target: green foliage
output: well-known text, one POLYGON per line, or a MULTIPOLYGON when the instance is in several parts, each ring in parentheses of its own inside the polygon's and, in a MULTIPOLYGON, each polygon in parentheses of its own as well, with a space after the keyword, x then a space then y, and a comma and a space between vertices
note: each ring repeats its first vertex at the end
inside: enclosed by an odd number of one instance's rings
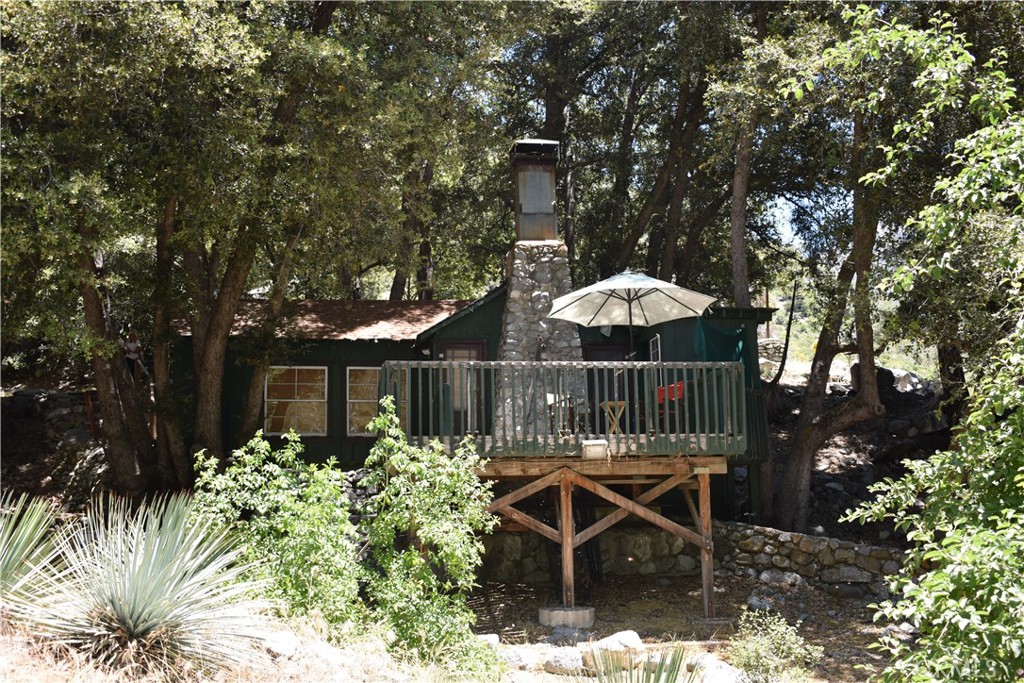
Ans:
POLYGON ((355 529, 349 518, 349 502, 344 490, 344 474, 330 461, 324 465, 309 464, 300 459, 302 447, 297 435, 287 435, 281 448, 275 451, 259 432, 246 446, 235 451, 226 470, 219 473, 216 460, 201 453, 197 456, 196 511, 200 518, 233 525, 245 542, 245 559, 252 561, 261 560, 256 569, 269 583, 269 596, 282 602, 287 613, 318 614, 330 624, 339 625, 359 614, 358 592, 360 572, 356 559, 355 529))
POLYGON ((408 444, 395 412, 392 397, 382 399, 382 412, 368 427, 379 435, 366 464, 373 470, 365 482, 379 491, 370 501, 372 518, 366 529, 375 566, 368 576, 367 590, 378 612, 396 636, 396 645, 415 656, 457 661, 479 657, 479 646, 469 630, 474 618, 466 602, 467 593, 475 584, 475 572, 480 563, 483 547, 477 534, 491 530, 497 520, 485 510, 490 500, 489 484, 478 478, 474 470, 483 463, 468 439, 451 456, 436 442, 422 449, 408 444))
POLYGON ((794 675, 799 676, 803 667, 814 666, 823 655, 822 648, 809 645, 797 632, 797 627, 790 625, 782 615, 761 610, 745 612, 741 615, 737 634, 731 640, 728 652, 730 662, 745 673, 751 683, 774 683, 790 679, 794 675))
POLYGON ((880 604, 877 618, 913 624, 919 634, 912 643, 886 634, 878 645, 893 658, 879 679, 886 682, 910 681, 1017 682, 1024 665, 1024 439, 1024 255, 1020 243, 1024 227, 1024 141, 1021 113, 1010 108, 1014 93, 997 63, 986 63, 970 101, 988 124, 956 142, 950 158, 954 171, 935 182, 934 203, 922 210, 908 225, 921 235, 921 251, 892 278, 900 291, 940 292, 942 306, 963 316, 944 321, 968 350, 971 410, 957 436, 954 449, 921 461, 906 461, 907 475, 898 481, 886 480, 872 488, 878 497, 850 513, 847 519, 865 521, 890 518, 914 545, 892 587, 900 599, 880 604), (964 325, 974 315, 984 320, 982 325, 964 325))
POLYGON ((8 612, 18 601, 23 601, 36 591, 32 582, 40 567, 52 561, 55 547, 54 537, 50 532, 56 521, 56 508, 46 500, 30 499, 25 493, 17 497, 8 489, 0 498, 0 626, 7 617, 8 612))
POLYGON ((1015 681, 1024 663, 1024 523, 1024 393, 1019 380, 1024 374, 1024 317, 1020 319, 987 373, 980 378, 974 394, 975 406, 957 440, 957 450, 939 453, 925 461, 906 461, 907 475, 898 481, 886 480, 872 488, 879 497, 851 513, 848 519, 864 521, 891 518, 914 544, 901 575, 896 578, 892 589, 902 599, 881 603, 877 616, 896 623, 908 622, 920 632, 916 642, 909 643, 887 634, 879 643, 894 659, 881 677, 881 681, 1015 681))
POLYGON ((83 651, 101 665, 135 676, 151 673, 170 679, 188 679, 245 658, 260 633, 261 619, 256 615, 262 604, 249 598, 260 587, 242 578, 248 568, 241 560, 240 540, 224 527, 193 519, 189 496, 164 497, 134 510, 125 498, 96 499, 81 524, 74 524, 55 538, 60 560, 39 571, 34 593, 19 604, 17 615, 36 635, 55 643, 83 651))

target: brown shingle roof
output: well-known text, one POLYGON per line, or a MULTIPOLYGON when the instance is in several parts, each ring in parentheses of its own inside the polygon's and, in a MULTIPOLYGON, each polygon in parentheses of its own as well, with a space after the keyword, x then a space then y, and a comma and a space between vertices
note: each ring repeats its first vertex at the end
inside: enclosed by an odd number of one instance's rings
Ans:
MULTIPOLYGON (((294 303, 290 314, 277 330, 276 337, 318 340, 379 340, 414 341, 418 334, 472 303, 462 300, 424 301, 338 300, 301 300, 294 303)), ((230 334, 236 336, 250 330, 256 325, 260 302, 242 302, 230 334)))

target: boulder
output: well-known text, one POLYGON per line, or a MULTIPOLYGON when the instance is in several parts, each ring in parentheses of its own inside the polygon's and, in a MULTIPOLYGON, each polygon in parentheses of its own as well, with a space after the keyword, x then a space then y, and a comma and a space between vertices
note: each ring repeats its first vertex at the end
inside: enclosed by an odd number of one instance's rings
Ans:
POLYGON ((582 650, 582 658, 585 668, 595 670, 595 658, 599 658, 603 661, 613 661, 617 658, 623 669, 631 668, 639 661, 644 649, 643 643, 636 631, 626 630, 612 635, 593 643, 582 650))
POLYGON ((578 675, 583 668, 583 663, 582 654, 580 650, 574 647, 561 647, 553 650, 549 653, 544 663, 543 668, 546 672, 559 675, 578 675))
POLYGON ((747 676, 742 672, 711 654, 703 654, 687 666, 687 670, 699 669, 703 676, 701 680, 705 683, 749 683, 747 676))

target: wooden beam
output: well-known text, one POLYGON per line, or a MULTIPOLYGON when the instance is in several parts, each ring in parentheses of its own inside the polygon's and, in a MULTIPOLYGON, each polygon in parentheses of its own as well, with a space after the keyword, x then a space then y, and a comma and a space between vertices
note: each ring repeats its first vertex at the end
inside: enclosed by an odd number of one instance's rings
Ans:
POLYGON ((541 478, 527 484, 506 495, 491 502, 487 508, 487 512, 493 512, 516 502, 550 486, 558 484, 562 477, 562 470, 558 469, 541 478))
POLYGON ((572 489, 573 483, 570 471, 565 471, 560 484, 561 494, 560 498, 561 508, 561 526, 562 586, 563 606, 567 608, 574 608, 574 570, 573 563, 574 547, 572 541, 574 535, 572 501, 572 489))
POLYGON ((550 526, 517 509, 510 506, 504 506, 493 511, 515 521, 547 538, 557 543, 561 543, 561 537, 558 531, 550 526))
MULTIPOLYGON (((596 522, 575 536, 573 543, 576 547, 592 539, 602 532, 623 519, 628 515, 629 511, 621 507, 602 519, 596 522)), ((635 502, 645 506, 665 493, 688 479, 690 475, 682 474, 677 474, 663 481, 654 487, 636 497, 635 502)))
POLYGON ((707 539, 629 499, 616 493, 583 475, 570 470, 566 476, 575 484, 625 509, 631 513, 702 548, 710 544, 707 539))
POLYGON ((635 457, 592 460, 584 460, 580 458, 551 457, 529 458, 511 458, 506 456, 493 458, 476 471, 479 477, 492 478, 542 477, 565 467, 589 477, 655 476, 667 476, 683 473, 694 473, 694 467, 707 467, 710 474, 727 474, 727 456, 675 457, 671 456, 635 457))
POLYGON ((699 495, 700 530, 705 543, 701 551, 702 590, 705 618, 712 618, 714 614, 713 579, 713 553, 711 507, 710 484, 710 475, 706 473, 698 474, 699 495))
POLYGON ((695 528, 700 528, 700 515, 692 497, 692 489, 688 488, 683 488, 683 496, 694 524, 695 528))

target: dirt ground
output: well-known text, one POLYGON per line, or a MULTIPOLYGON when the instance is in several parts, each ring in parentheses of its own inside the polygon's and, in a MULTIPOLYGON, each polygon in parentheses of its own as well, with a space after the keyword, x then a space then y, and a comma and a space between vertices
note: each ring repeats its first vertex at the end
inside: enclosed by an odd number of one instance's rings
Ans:
MULTIPOLYGON (((763 587, 755 577, 715 577, 715 619, 704 619, 699 577, 610 579, 593 586, 590 601, 585 604, 596 608, 596 622, 590 630, 596 640, 624 630, 634 630, 649 644, 683 641, 705 651, 723 651, 722 656, 727 659, 724 649, 752 592, 763 587)), ((824 656, 819 666, 811 672, 811 681, 848 683, 864 681, 884 664, 881 655, 868 649, 869 644, 876 640, 883 626, 872 622, 873 611, 866 600, 834 597, 816 588, 806 587, 776 590, 775 600, 779 611, 791 624, 803 620, 798 631, 809 643, 824 648, 824 656)), ((538 607, 558 605, 553 586, 487 584, 477 591, 471 602, 478 619, 478 633, 498 633, 503 643, 542 643, 553 630, 538 623, 538 607)), ((537 681, 563 679, 540 676, 537 681)))

